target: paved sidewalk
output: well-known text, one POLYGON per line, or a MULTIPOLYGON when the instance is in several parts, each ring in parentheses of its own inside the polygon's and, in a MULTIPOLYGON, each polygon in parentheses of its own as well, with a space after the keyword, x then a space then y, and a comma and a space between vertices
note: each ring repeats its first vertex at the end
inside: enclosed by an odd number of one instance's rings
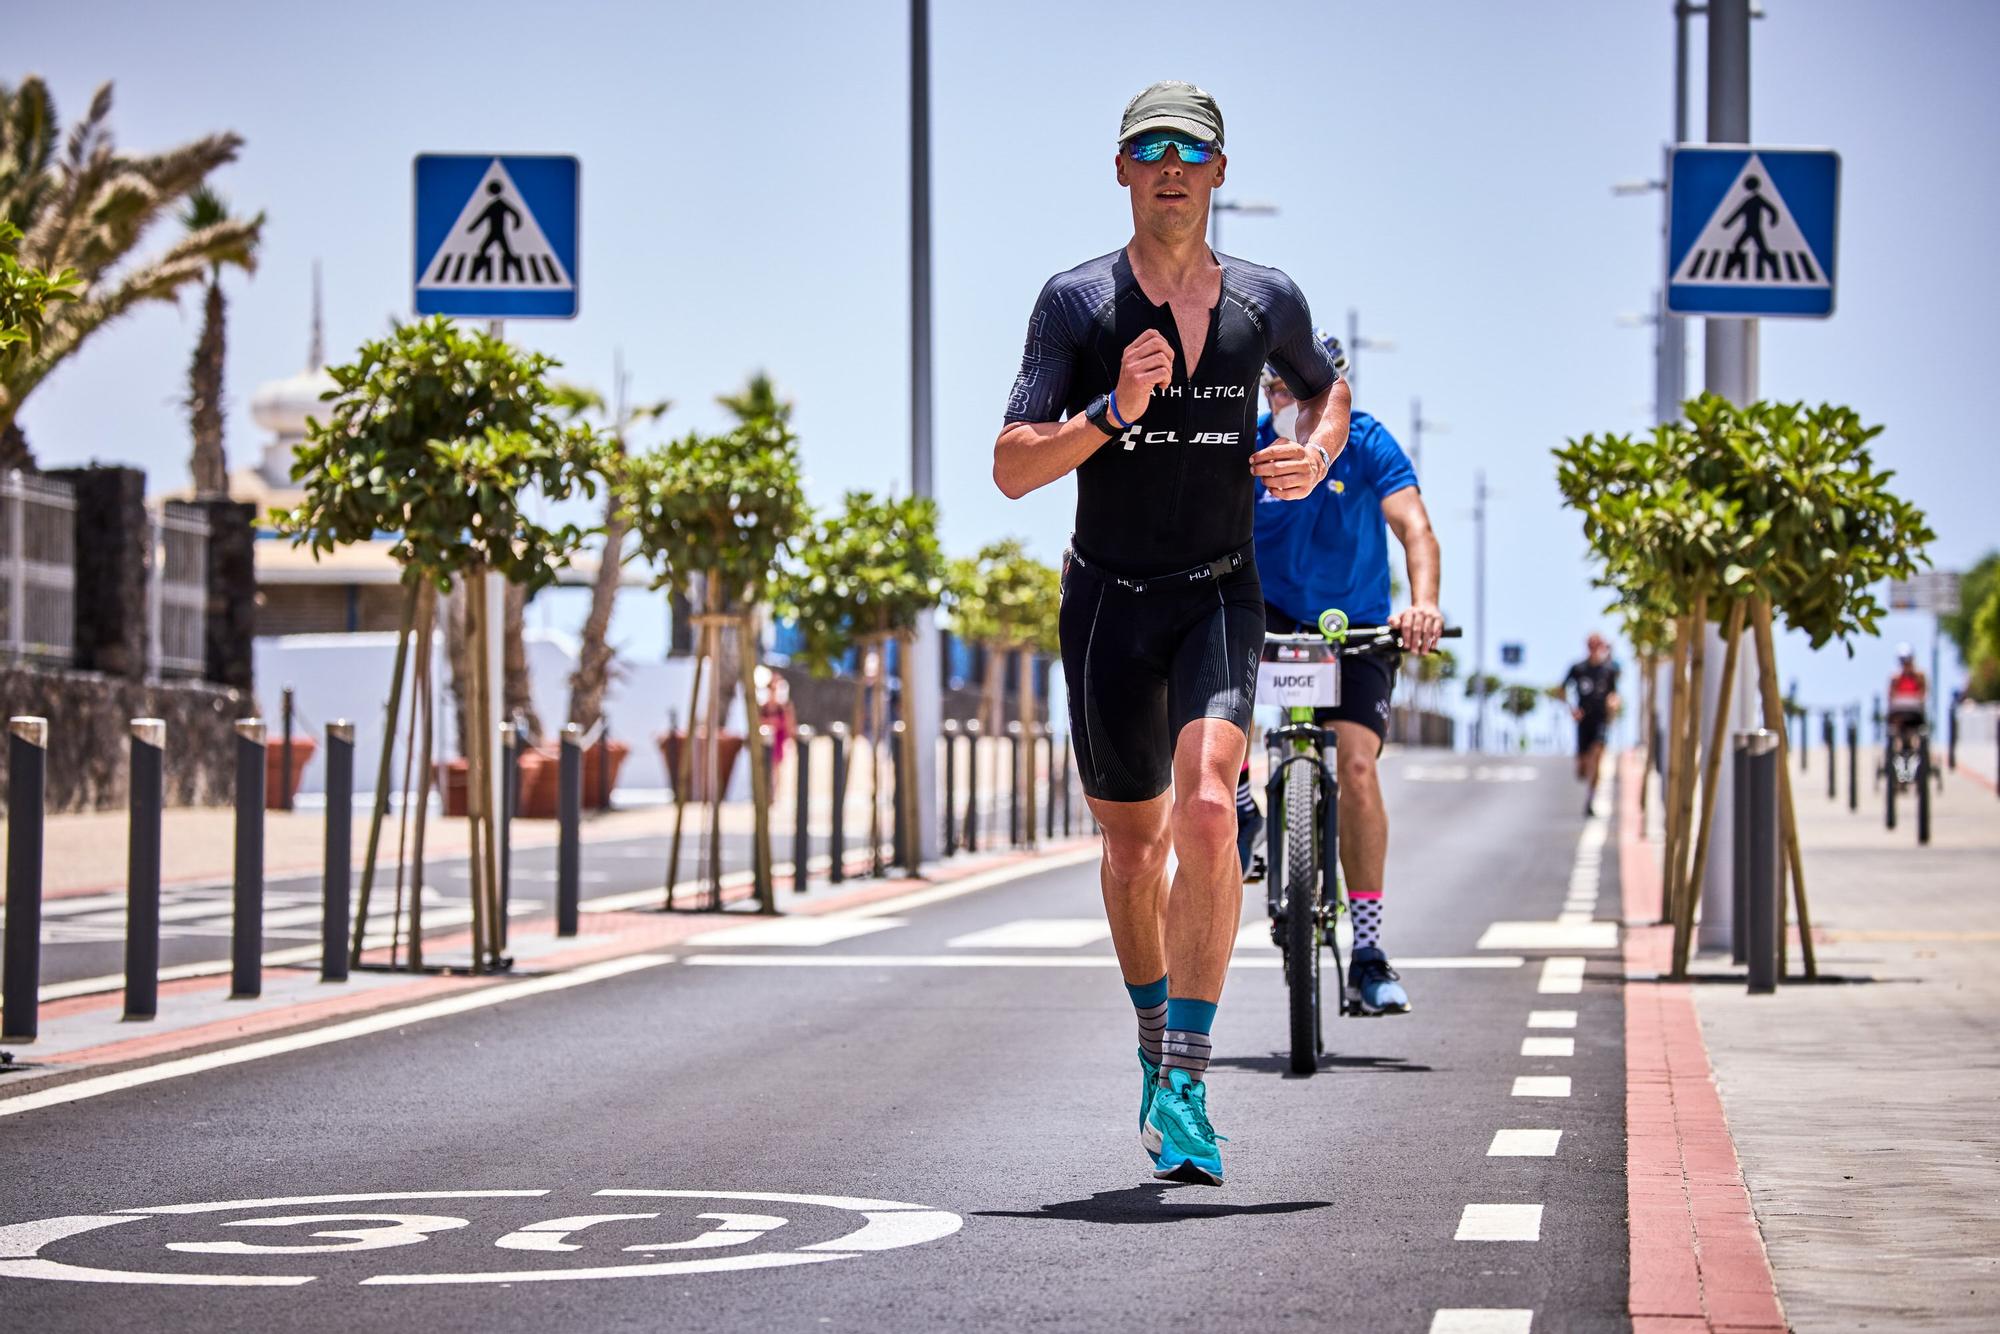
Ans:
POLYGON ((1775 996, 1749 997, 1723 960, 1704 959, 1696 966, 1716 979, 1694 988, 1701 1027, 1786 1315, 1796 1331, 2000 1329, 2000 1043, 2000 802, 1992 788, 1993 745, 1961 745, 1959 772, 1949 773, 1935 804, 1932 844, 1917 846, 1913 802, 1901 806, 1897 831, 1885 830, 1880 794, 1869 789, 1870 755, 1863 751, 1859 811, 1847 810, 1844 769, 1838 802, 1826 800, 1823 750, 1805 775, 1793 774, 1822 984, 1783 986, 1775 996))

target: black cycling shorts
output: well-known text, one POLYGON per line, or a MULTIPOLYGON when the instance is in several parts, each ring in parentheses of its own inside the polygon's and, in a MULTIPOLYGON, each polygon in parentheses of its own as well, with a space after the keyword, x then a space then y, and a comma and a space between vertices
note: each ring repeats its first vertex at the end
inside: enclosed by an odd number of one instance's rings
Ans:
MULTIPOLYGON (((1322 725, 1335 721, 1353 723, 1370 729, 1378 737, 1378 755, 1389 728, 1392 698, 1402 654, 1398 652, 1375 652, 1340 658, 1340 704, 1319 708, 1314 711, 1314 720, 1322 725)), ((1290 634, 1314 632, 1316 625, 1296 621, 1277 607, 1266 604, 1266 623, 1270 634, 1290 634)), ((1370 630, 1378 627, 1356 623, 1349 628, 1355 631, 1370 630)))
POLYGON ((1253 559, 1229 573, 1197 579, 1148 579, 1140 592, 1094 562, 1065 557, 1059 631, 1073 741, 1084 792, 1099 800, 1134 803, 1156 797, 1172 785, 1174 749, 1181 731, 1191 722, 1211 717, 1228 721, 1247 735, 1265 627, 1261 585, 1253 559))
POLYGON ((1583 755, 1604 744, 1608 721, 1608 715, 1606 711, 1585 709, 1577 720, 1577 752, 1583 755))

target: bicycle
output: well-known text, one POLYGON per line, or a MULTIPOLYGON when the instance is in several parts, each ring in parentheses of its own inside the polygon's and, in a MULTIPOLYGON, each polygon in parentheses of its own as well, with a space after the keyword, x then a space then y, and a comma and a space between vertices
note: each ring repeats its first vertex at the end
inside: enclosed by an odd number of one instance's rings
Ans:
MULTIPOLYGON (((1258 700, 1280 704, 1287 721, 1264 736, 1272 760, 1266 784, 1267 809, 1265 879, 1273 942, 1280 948, 1289 1001, 1290 1067, 1294 1074, 1314 1074, 1323 1046, 1320 950, 1332 952, 1341 1016, 1351 1013, 1335 926, 1347 905, 1338 867, 1338 784, 1331 756, 1336 744, 1332 731, 1317 724, 1314 710, 1339 704, 1339 667, 1342 657, 1403 651, 1400 633, 1387 625, 1350 636, 1347 615, 1335 608, 1320 614, 1318 634, 1268 634, 1258 682, 1258 700)), ((1449 627, 1440 637, 1459 638, 1461 630, 1449 627)))

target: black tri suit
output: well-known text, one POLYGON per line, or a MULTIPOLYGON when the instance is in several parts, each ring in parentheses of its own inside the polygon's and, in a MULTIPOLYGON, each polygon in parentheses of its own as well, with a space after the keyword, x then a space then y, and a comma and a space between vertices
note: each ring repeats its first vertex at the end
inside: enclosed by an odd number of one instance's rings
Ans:
POLYGON ((1174 350, 1173 384, 1158 389, 1140 419, 1105 443, 1078 468, 1075 531, 1064 561, 1060 632, 1073 740, 1086 793, 1101 800, 1132 802, 1154 798, 1171 784, 1173 746, 1184 726, 1202 718, 1224 718, 1247 732, 1264 632, 1264 610, 1253 545, 1254 488, 1247 460, 1255 452, 1259 379, 1268 362, 1302 401, 1324 393, 1338 376, 1297 287, 1280 271, 1219 254, 1222 288, 1191 378, 1171 308, 1144 296, 1122 249, 1053 277, 1040 292, 1005 415, 1008 422, 1047 422, 1083 412, 1098 396, 1114 392, 1126 347, 1148 329, 1159 330, 1174 350))

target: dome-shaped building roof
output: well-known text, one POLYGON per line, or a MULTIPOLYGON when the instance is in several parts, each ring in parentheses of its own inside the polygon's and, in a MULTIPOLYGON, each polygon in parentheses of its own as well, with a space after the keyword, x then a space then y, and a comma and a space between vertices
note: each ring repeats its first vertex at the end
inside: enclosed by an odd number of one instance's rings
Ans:
POLYGON ((311 333, 306 368, 295 375, 261 384, 252 395, 250 409, 254 421, 272 436, 264 446, 257 471, 272 486, 288 486, 294 449, 308 432, 308 416, 327 417, 328 406, 321 397, 338 386, 324 366, 319 268, 315 263, 311 333))

